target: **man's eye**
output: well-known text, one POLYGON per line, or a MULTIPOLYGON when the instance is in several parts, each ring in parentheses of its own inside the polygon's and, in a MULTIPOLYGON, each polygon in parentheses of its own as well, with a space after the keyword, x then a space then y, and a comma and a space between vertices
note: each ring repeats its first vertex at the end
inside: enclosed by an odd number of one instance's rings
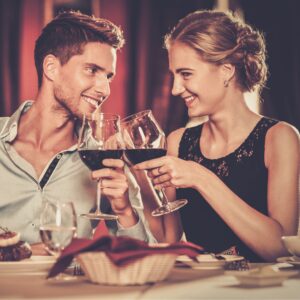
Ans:
POLYGON ((92 67, 88 67, 87 70, 90 74, 95 74, 97 72, 97 68, 92 67))
POLYGON ((110 83, 113 81, 114 77, 113 75, 107 75, 107 78, 110 83))

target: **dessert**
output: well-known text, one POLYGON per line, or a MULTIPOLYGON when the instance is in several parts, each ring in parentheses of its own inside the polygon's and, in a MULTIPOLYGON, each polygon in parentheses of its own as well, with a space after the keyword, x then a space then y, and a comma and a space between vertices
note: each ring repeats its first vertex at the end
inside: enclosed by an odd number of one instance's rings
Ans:
POLYGON ((32 253, 31 249, 29 244, 23 241, 20 241, 20 233, 10 231, 6 228, 4 228, 0 226, 0 261, 18 261, 27 258, 31 257, 32 253))

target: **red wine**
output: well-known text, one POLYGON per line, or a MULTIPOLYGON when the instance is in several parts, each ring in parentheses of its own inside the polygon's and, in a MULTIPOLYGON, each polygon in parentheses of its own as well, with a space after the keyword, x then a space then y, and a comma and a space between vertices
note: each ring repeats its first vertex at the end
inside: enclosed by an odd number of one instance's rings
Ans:
POLYGON ((153 148, 151 149, 129 149, 125 150, 125 154, 127 159, 133 164, 137 164, 142 162, 156 158, 158 158, 166 155, 166 150, 161 148, 153 148))
POLYGON ((106 167, 102 164, 102 160, 107 159, 120 159, 123 153, 123 150, 117 149, 119 150, 79 150, 79 154, 81 159, 87 167, 93 171, 99 169, 106 167))

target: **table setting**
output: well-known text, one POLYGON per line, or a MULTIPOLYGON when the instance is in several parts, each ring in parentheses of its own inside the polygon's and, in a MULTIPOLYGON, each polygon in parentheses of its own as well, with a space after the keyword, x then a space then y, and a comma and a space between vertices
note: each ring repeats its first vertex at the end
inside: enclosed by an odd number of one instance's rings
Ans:
POLYGON ((63 248, 58 256, 32 256, 23 260, 6 263, 0 261, 0 299, 20 299, 27 298, 50 299, 83 299, 156 299, 160 298, 171 299, 187 299, 191 298, 204 299, 210 298, 215 299, 238 299, 242 296, 250 298, 255 296, 262 299, 268 299, 273 293, 280 299, 296 299, 299 294, 299 282, 300 278, 298 266, 280 262, 275 263, 248 263, 243 257, 236 255, 207 253, 200 247, 188 242, 181 242, 170 244, 160 244, 152 245, 127 237, 117 237, 109 236, 106 232, 96 233, 94 239, 83 239, 73 238, 68 245, 63 248), (230 264, 235 264, 245 262, 247 267, 242 272, 240 264, 235 272, 230 264), (74 280, 66 280, 60 277, 56 278, 58 274, 66 275, 74 280))

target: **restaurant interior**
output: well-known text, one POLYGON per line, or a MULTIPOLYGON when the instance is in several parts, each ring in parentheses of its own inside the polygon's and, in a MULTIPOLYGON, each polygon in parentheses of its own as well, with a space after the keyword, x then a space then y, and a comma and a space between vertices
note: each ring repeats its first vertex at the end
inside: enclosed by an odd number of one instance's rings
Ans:
MULTIPOLYGON (((145 110, 151 110, 166 135, 180 127, 191 127, 204 121, 203 117, 188 118, 187 107, 180 97, 171 95, 172 77, 169 70, 167 50, 163 48, 163 37, 181 18, 198 9, 231 11, 265 35, 267 54, 268 76, 263 90, 246 93, 246 101, 251 110, 268 117, 287 122, 300 131, 300 1, 296 0, 91 0, 0 0, 0 117, 9 116, 26 100, 34 100, 38 91, 38 82, 33 55, 36 40, 44 26, 62 11, 73 10, 111 20, 122 28, 126 41, 125 45, 118 53, 116 75, 111 84, 111 94, 102 107, 104 112, 119 114, 121 118, 145 110)), ((92 240, 76 241, 56 260, 53 255, 37 260, 14 262, 0 262, 0 299, 190 299, 299 299, 300 291, 300 224, 297 235, 282 240, 290 256, 278 258, 276 262, 250 263, 242 257, 228 253, 218 255, 207 253, 194 244, 183 243, 148 245, 136 240, 118 239, 102 235, 92 240), (97 248, 101 252, 86 252, 97 248)), ((101 230, 107 230, 104 225, 101 230)))
POLYGON ((166 50, 162 47, 163 37, 175 24, 182 17, 188 13, 198 9, 229 9, 238 13, 249 23, 264 33, 267 41, 267 63, 269 67, 268 81, 259 99, 256 95, 249 95, 249 102, 253 109, 267 116, 288 122, 300 130, 300 84, 300 57, 299 22, 298 13, 300 3, 296 0, 279 0, 275 1, 245 0, 139 0, 16 0, 8 1, 0 0, 1 32, 0 57, 1 61, 0 82, 0 116, 10 115, 23 100, 35 98, 37 90, 37 77, 34 65, 33 51, 35 40, 43 26, 60 11, 66 9, 80 10, 85 13, 109 19, 122 27, 127 43, 118 56, 117 75, 112 83, 110 99, 102 108, 108 112, 113 111, 123 116, 145 109, 152 109, 163 129, 168 133, 177 128, 186 125, 187 121, 186 109, 183 102, 170 95, 171 78, 168 69, 166 50))

